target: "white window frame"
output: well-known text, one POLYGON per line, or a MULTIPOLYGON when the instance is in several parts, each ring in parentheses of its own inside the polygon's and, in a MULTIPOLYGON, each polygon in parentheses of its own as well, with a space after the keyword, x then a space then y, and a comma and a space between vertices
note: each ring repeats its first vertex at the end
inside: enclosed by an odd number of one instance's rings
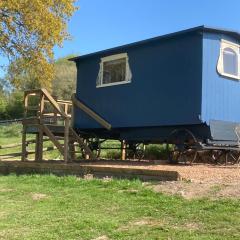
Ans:
POLYGON ((128 55, 127 53, 120 53, 122 54, 117 54, 109 56, 102 58, 101 58, 99 74, 98 74, 96 87, 98 88, 111 86, 124 84, 131 83, 132 75, 129 64, 129 60, 128 55), (124 81, 109 83, 104 84, 103 81, 104 67, 104 63, 111 61, 118 60, 118 59, 122 59, 125 58, 126 60, 126 72, 125 79, 124 81))
POLYGON ((220 75, 233 79, 238 80, 240 80, 240 45, 237 44, 229 41, 225 40, 222 39, 221 41, 220 54, 217 66, 217 70, 220 75), (224 49, 227 49, 225 48, 229 48, 231 49, 236 53, 238 61, 238 75, 235 75, 227 73, 224 72, 224 63, 223 58, 224 54, 224 49))

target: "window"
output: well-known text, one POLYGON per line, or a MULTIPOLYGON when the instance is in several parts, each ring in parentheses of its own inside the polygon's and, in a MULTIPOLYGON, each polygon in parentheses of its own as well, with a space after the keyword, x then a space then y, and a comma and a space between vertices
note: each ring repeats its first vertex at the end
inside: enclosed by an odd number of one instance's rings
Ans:
POLYGON ((123 84, 131 82, 132 75, 131 72, 128 60, 128 55, 125 53, 121 54, 119 54, 106 57, 102 58, 100 64, 100 68, 97 80, 97 87, 103 87, 116 85, 123 84))
POLYGON ((220 55, 218 63, 217 69, 219 73, 220 74, 227 77, 236 79, 240 80, 239 65, 239 48, 240 46, 236 44, 223 40, 222 39, 221 46, 220 55))
POLYGON ((223 50, 223 64, 224 72, 231 75, 238 76, 238 56, 236 52, 231 48, 228 47, 223 50))

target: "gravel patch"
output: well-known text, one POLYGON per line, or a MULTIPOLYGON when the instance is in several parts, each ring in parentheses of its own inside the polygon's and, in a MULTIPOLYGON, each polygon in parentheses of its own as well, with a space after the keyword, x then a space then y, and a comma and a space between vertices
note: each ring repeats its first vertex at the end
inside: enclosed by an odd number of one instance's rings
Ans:
POLYGON ((215 165, 205 164, 181 165, 182 164, 175 165, 171 165, 164 163, 160 164, 160 162, 155 163, 149 162, 144 162, 114 161, 116 162, 110 161, 101 161, 97 163, 90 163, 86 165, 93 165, 105 167, 127 168, 148 169, 152 170, 177 171, 180 175, 183 181, 173 182, 144 183, 155 191, 158 192, 163 192, 167 194, 179 195, 187 199, 207 197, 212 199, 229 198, 240 198, 240 166, 236 165, 221 166, 215 165))

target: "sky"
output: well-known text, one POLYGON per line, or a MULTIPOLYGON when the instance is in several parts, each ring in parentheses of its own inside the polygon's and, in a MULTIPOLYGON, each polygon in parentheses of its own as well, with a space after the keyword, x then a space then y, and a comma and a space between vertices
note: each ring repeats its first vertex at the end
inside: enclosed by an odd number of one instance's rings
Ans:
MULTIPOLYGON (((78 0, 77 5, 79 9, 70 20, 68 24, 68 30, 71 36, 71 41, 65 41, 62 48, 54 47, 55 58, 63 57, 70 54, 81 55, 113 47, 154 37, 201 25, 206 25, 212 27, 226 28, 240 32, 240 13, 239 15, 240 4, 240 0, 148 0, 78 0)), ((0 58, 0 65, 7 62, 2 58, 0 58)), ((0 77, 4 73, 0 72, 0 77)))
POLYGON ((193 27, 201 25, 232 29, 240 32, 240 13, 239 15, 240 4, 240 0, 147 0, 80 0, 76 3, 80 7, 69 22, 69 31, 73 40, 65 42, 63 48, 55 48, 55 58, 64 56, 68 54, 75 54, 80 55, 97 51, 161 35, 193 27))

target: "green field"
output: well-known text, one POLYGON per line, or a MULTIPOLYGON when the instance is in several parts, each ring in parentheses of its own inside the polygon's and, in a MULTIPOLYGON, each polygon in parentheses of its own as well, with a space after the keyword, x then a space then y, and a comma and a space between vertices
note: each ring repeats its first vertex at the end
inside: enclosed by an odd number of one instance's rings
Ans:
MULTIPOLYGON (((4 146, 11 144, 21 143, 22 135, 22 125, 20 124, 9 124, 7 125, 0 125, 0 146, 4 146)), ((62 157, 58 150, 52 150, 54 151, 44 153, 44 158, 47 159, 62 159, 62 157)), ((20 153, 21 151, 21 146, 12 148, 5 149, 1 149, 1 147, 0 148, 0 155, 4 154, 13 153, 20 153)), ((54 145, 50 142, 45 142, 44 144, 44 148, 53 146, 54 145)), ((32 140, 35 139, 35 135, 29 134, 27 137, 28 140, 32 140)), ((34 150, 35 146, 35 144, 30 144, 28 150, 34 150)), ((34 155, 30 153, 29 157, 30 159, 34 159, 34 155)), ((21 159, 21 155, 20 157, 12 158, 10 159, 21 159)))
POLYGON ((16 239, 100 239, 134 239, 138 240, 157 239, 198 239, 215 240, 240 239, 240 200, 224 200, 212 201, 207 199, 193 200, 188 200, 175 196, 167 196, 160 193, 156 193, 145 187, 140 181, 94 180, 84 180, 73 177, 35 176, 11 176, 0 176, 0 238, 9 240, 16 239))

